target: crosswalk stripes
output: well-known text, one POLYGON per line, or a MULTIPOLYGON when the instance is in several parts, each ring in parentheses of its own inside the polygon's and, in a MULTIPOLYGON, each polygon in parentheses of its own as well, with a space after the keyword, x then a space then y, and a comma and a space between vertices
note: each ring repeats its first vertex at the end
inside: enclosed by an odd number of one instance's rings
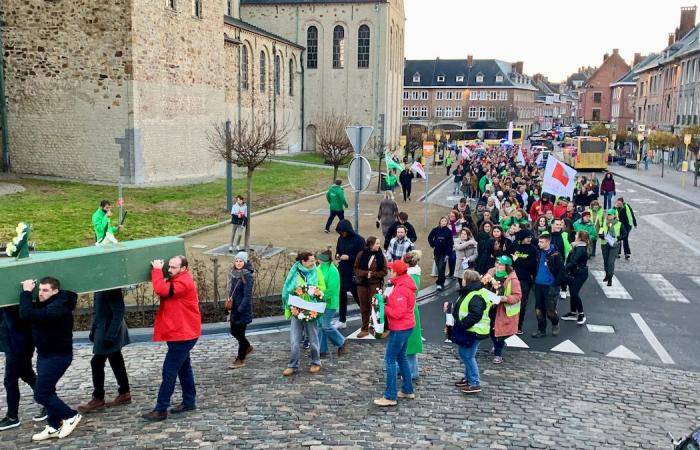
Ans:
POLYGON ((570 340, 566 340, 551 349, 550 351, 567 353, 580 354, 584 354, 583 350, 582 350, 574 343, 570 340))
POLYGON ((608 357, 627 359, 638 360, 642 359, 626 347, 622 345, 620 345, 606 355, 608 357))
POLYGON ((643 276, 657 293, 661 297, 666 301, 684 303, 690 303, 690 301, 661 274, 644 274, 643 276))
POLYGON ((689 278, 693 281, 698 285, 700 286, 700 276, 690 276, 689 278))
POLYGON ((614 299, 633 299, 629 293, 620 282, 618 278, 613 275, 612 286, 607 286, 607 283, 602 280, 605 276, 604 271, 594 270, 589 271, 593 276, 596 281, 607 298, 614 299))

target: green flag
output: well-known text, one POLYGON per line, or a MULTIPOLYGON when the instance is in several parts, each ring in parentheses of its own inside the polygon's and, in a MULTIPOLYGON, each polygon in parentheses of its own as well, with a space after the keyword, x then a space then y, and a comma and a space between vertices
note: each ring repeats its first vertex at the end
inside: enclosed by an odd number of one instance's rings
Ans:
POLYGON ((385 156, 388 171, 389 170, 396 170, 401 171, 404 169, 403 168, 399 163, 395 162, 388 152, 387 153, 386 151, 385 156))

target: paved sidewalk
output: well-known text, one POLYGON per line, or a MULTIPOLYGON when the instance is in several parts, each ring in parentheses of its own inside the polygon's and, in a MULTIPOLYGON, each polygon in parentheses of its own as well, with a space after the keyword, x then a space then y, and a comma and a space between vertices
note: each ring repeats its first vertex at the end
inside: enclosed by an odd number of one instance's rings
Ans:
POLYGON ((639 170, 626 168, 617 164, 609 166, 609 170, 617 176, 631 180, 645 187, 667 195, 700 208, 700 187, 693 187, 694 175, 691 170, 685 174, 685 187, 682 183, 682 173, 666 166, 664 169, 664 177, 661 178, 661 164, 649 164, 649 171, 645 170, 642 162, 639 170))
MULTIPOLYGON (((462 371, 453 346, 428 344, 420 357, 421 379, 416 385, 417 400, 402 400, 397 408, 379 409, 371 401, 383 393, 383 344, 352 344, 347 357, 324 359, 322 373, 313 376, 307 373, 308 357, 303 355, 300 374, 288 379, 280 375, 287 361, 288 337, 282 334, 252 339, 255 349, 245 368, 234 372, 227 368, 236 345, 230 337, 201 340, 195 348, 192 358, 198 391, 197 411, 159 423, 146 423, 138 415, 154 406, 165 345, 131 345, 124 352, 132 386, 134 404, 86 415, 72 436, 50 443, 62 449, 121 448, 130 450, 199 448, 220 449, 296 448, 301 449, 350 448, 384 449, 397 448, 444 449, 575 449, 669 448, 666 431, 681 435, 700 423, 699 381, 696 373, 642 366, 631 362, 533 352, 507 351, 504 364, 493 366, 486 341, 478 355, 484 391, 476 397, 467 397, 452 385, 462 371)), ((77 348, 73 364, 57 388, 60 396, 73 406, 89 400, 91 389, 88 347, 77 348)), ((1 449, 39 448, 30 442, 30 436, 44 425, 32 423, 30 416, 37 411, 29 390, 23 384, 20 414, 23 424, 18 428, 0 433, 1 449)), ((111 397, 117 389, 108 368, 107 373, 107 394, 111 397)), ((180 402, 178 386, 173 401, 180 402)))

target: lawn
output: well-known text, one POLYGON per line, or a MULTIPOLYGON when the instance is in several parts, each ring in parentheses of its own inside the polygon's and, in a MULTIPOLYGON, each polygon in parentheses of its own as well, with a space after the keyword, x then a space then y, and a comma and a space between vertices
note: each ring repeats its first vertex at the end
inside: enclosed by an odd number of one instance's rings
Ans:
MULTIPOLYGON (((280 159, 318 164, 324 164, 324 159, 322 155, 318 153, 312 152, 302 152, 293 154, 279 155, 275 156, 275 158, 280 159)), ((379 166, 379 160, 377 159, 368 158, 372 170, 377 170, 379 166)), ((383 160, 382 165, 384 172, 386 169, 386 164, 383 160)), ((347 168, 348 164, 344 164, 339 167, 342 168, 347 168)))
MULTIPOLYGON (((91 216, 102 199, 110 199, 116 205, 117 188, 113 186, 104 186, 70 182, 63 182, 28 179, 10 180, 21 185, 27 190, 22 193, 0 197, 0 242, 5 242, 13 238, 15 225, 21 221, 31 222, 33 230, 29 240, 35 241, 37 250, 58 250, 93 245, 94 236, 91 226, 91 216)), ((173 235, 227 219, 230 215, 226 209, 226 188, 224 178, 211 182, 191 185, 151 188, 125 188, 123 194, 127 216, 125 228, 118 238, 128 240, 173 235)), ((279 204, 317 192, 325 190, 330 183, 328 170, 274 163, 268 163, 256 170, 253 180, 253 211, 279 204)), ((234 182, 234 194, 245 194, 245 180, 236 178, 234 182)))

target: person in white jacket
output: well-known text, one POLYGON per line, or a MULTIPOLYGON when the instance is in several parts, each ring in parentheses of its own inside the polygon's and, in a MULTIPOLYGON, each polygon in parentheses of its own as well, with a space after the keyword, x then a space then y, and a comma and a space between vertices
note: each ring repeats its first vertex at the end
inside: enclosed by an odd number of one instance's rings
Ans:
POLYGON ((234 253, 234 244, 236 252, 240 251, 240 246, 241 242, 244 238, 248 219, 247 205, 243 196, 236 196, 236 201, 232 207, 231 212, 231 218, 232 228, 231 239, 229 249, 229 253, 234 253))

